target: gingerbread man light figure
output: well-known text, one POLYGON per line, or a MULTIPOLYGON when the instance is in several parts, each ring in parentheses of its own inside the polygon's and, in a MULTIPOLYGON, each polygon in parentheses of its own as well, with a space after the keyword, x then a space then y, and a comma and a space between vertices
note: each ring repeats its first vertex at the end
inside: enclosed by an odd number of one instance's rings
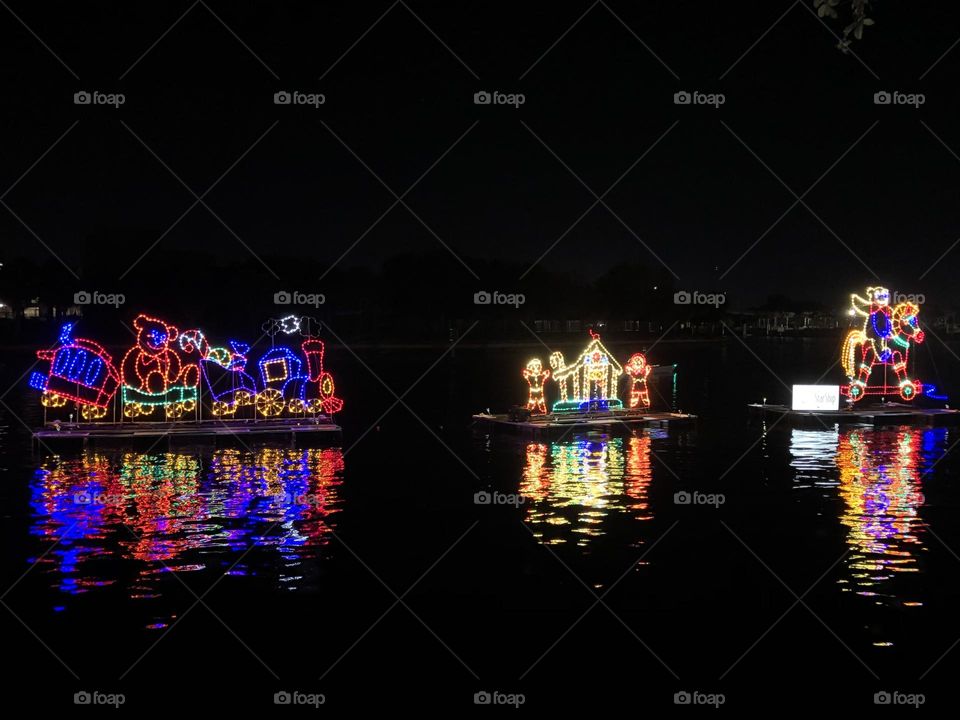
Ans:
POLYGON ((540 359, 534 358, 528 362, 522 373, 523 377, 527 380, 529 388, 528 396, 527 409, 534 414, 546 414, 546 408, 544 394, 544 383, 550 376, 550 371, 543 369, 540 359))
POLYGON ((629 407, 634 408, 642 404, 643 408, 650 408, 649 394, 647 386, 647 378, 652 370, 643 353, 634 353, 624 366, 624 370, 631 380, 629 407))

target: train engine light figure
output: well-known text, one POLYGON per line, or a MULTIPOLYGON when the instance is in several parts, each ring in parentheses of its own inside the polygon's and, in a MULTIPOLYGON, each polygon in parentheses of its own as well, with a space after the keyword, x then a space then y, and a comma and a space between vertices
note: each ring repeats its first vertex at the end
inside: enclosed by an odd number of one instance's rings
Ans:
POLYGON ((324 369, 324 343, 316 339, 304 340, 301 346, 303 354, 306 359, 308 372, 307 385, 304 396, 304 406, 307 412, 316 413, 321 411, 329 415, 339 412, 343 406, 343 400, 335 396, 335 385, 332 375, 324 369))
POLYGON ((652 370, 645 357, 642 353, 634 353, 624 366, 624 371, 630 379, 629 408, 635 408, 640 407, 647 408, 651 406, 647 383, 647 379, 652 370))
POLYGON ((527 382, 529 387, 528 394, 527 409, 533 414, 546 414, 546 407, 544 393, 544 383, 550 376, 550 371, 543 368, 539 358, 534 358, 529 361, 522 373, 527 382))

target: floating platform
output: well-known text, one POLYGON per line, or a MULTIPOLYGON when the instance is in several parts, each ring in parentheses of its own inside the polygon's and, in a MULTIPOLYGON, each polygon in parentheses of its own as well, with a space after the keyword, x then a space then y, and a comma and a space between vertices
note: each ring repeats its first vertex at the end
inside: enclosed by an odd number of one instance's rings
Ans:
POLYGON ((647 426, 654 427, 671 427, 677 425, 689 425, 695 423, 697 416, 683 413, 627 410, 589 413, 569 413, 538 415, 532 416, 527 420, 515 420, 508 414, 496 414, 480 413, 472 416, 475 426, 486 426, 494 429, 538 435, 560 434, 574 430, 601 430, 609 432, 647 426))
POLYGON ((774 420, 782 419, 795 424, 858 424, 878 426, 897 425, 931 425, 935 426, 960 424, 960 410, 945 408, 927 408, 899 403, 889 403, 851 407, 832 411, 808 411, 794 410, 782 405, 775 405, 756 403, 747 405, 751 415, 774 420))
POLYGON ((78 423, 49 423, 33 432, 33 440, 42 446, 55 443, 78 442, 84 445, 93 444, 131 444, 141 441, 157 444, 162 440, 192 442, 233 442, 241 443, 257 440, 284 440, 294 443, 302 436, 327 441, 339 441, 343 430, 328 417, 319 415, 316 419, 285 418, 263 419, 234 419, 195 421, 106 423, 100 422, 78 423))

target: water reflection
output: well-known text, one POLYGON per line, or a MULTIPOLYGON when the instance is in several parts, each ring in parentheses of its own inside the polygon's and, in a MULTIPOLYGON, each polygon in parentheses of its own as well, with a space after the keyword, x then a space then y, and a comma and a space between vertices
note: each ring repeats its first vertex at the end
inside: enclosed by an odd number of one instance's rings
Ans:
POLYGON ((796 488, 817 487, 835 488, 838 483, 836 475, 836 457, 839 440, 839 430, 807 430, 793 429, 790 448, 792 458, 791 466, 794 470, 794 483, 796 488))
POLYGON ((896 433, 872 433, 864 431, 852 431, 841 436, 837 454, 837 465, 840 471, 839 491, 846 509, 839 519, 848 529, 848 543, 853 549, 847 560, 851 573, 850 588, 862 596, 873 596, 884 593, 886 597, 893 598, 883 587, 896 573, 916 572, 919 553, 923 548, 922 536, 924 529, 918 511, 924 500, 920 485, 920 454, 921 430, 907 430, 896 433))
POLYGON ((582 547, 604 533, 603 522, 613 513, 626 514, 639 521, 653 518, 649 508, 648 489, 652 476, 650 456, 651 435, 646 433, 625 438, 602 435, 589 435, 561 442, 527 444, 520 494, 525 497, 526 521, 540 541, 546 544, 574 543, 582 547))
POLYGON ((157 598, 171 579, 167 573, 213 569, 237 575, 255 574, 266 566, 282 588, 296 589, 305 581, 308 562, 329 539, 333 514, 339 509, 344 456, 339 449, 286 449, 265 447, 254 451, 221 448, 209 454, 186 452, 151 453, 90 451, 75 457, 52 456, 37 470, 31 486, 32 534, 57 543, 35 561, 59 590, 73 595, 124 581, 130 598, 157 598), (257 549, 243 555, 252 545, 257 549))
POLYGON ((922 477, 944 452, 947 445, 947 431, 943 428, 898 428, 889 430, 853 429, 826 431, 793 430, 791 444, 792 464, 797 487, 835 487, 842 501, 839 520, 846 530, 846 541, 850 551, 845 559, 846 575, 840 582, 843 590, 870 598, 877 604, 905 607, 922 605, 918 583, 908 581, 908 575, 920 572, 926 531, 919 512, 924 503, 922 477))

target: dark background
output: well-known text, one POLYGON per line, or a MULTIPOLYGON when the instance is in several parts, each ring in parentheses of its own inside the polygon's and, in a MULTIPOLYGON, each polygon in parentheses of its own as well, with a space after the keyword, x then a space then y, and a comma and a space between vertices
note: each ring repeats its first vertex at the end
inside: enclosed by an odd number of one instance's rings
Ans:
MULTIPOLYGON (((843 308, 846 292, 876 281, 950 306, 953 253, 920 278, 955 241, 960 162, 942 143, 957 148, 955 76, 960 56, 948 51, 960 32, 956 15, 944 4, 879 2, 854 57, 835 48, 846 17, 821 23, 800 3, 770 3, 614 3, 559 8, 550 4, 487 3, 469 8, 437 3, 387 4, 213 4, 84 4, 61 7, 12 3, 9 7, 63 60, 62 65, 8 10, 1 30, 5 184, 14 183, 69 127, 73 129, 3 198, 10 210, 0 215, 4 292, 62 302, 79 289, 126 293, 129 303, 177 313, 258 310, 279 288, 325 293, 334 313, 402 307, 407 315, 472 314, 472 292, 484 288, 526 292, 529 302, 553 308, 567 286, 578 290, 623 266, 638 308, 670 303, 672 288, 728 293, 729 305, 751 306, 776 293, 843 308), (604 199, 629 230, 600 204, 589 211, 523 281, 518 278, 593 204, 594 196, 533 136, 533 132, 599 195, 677 123, 604 199), (733 133, 799 196, 865 134, 807 196, 797 206, 737 264, 733 264, 796 200, 733 133), (273 105, 274 92, 294 89, 327 96, 321 108, 273 105), (395 200, 380 180, 400 195, 466 132, 465 136, 403 199, 449 250, 401 204, 395 207, 357 242, 395 200), (721 109, 673 105, 677 90, 725 93, 721 109), (925 93, 921 109, 873 105, 878 90, 925 93), (473 105, 477 90, 525 93, 522 108, 473 105), (77 90, 125 93, 121 108, 73 105, 77 90), (203 202, 176 222, 195 200, 181 181, 200 196, 229 169, 203 202), (44 268, 15 271, 20 257, 44 268), (577 25, 536 62, 582 13, 577 25)), ((598 302, 582 291, 576 306, 585 315, 598 302)))
MULTIPOLYGON (((952 308, 956 249, 937 262, 956 240, 960 162, 949 148, 959 149, 956 84, 960 14, 949 5, 878 0, 856 58, 835 48, 844 20, 821 23, 800 3, 610 2, 605 4, 295 3, 46 4, 9 2, 0 11, 0 74, 4 205, 0 210, 0 301, 68 306, 78 290, 125 293, 126 306, 86 308, 83 335, 119 345, 128 341, 121 324, 141 310, 253 340, 279 289, 326 294, 320 314, 348 343, 446 336, 470 328, 487 343, 505 329, 534 343, 514 318, 640 316, 666 323, 685 317, 671 302, 676 289, 727 293, 731 307, 761 306, 772 294, 843 310, 848 294, 876 281, 952 308), (472 305, 481 288, 528 295, 522 313, 472 305), (521 279, 596 199, 532 132, 599 195, 677 123, 604 199, 590 211, 521 279), (804 199, 813 211, 797 205, 740 262, 736 261, 796 200, 763 164, 800 196, 857 142, 804 199), (78 90, 125 93, 121 109, 73 105, 78 90), (278 90, 325 93, 320 109, 273 105, 278 90), (925 93, 922 108, 875 106, 879 90, 925 93), (678 90, 725 93, 722 108, 676 106, 678 90), (525 93, 522 108, 474 105, 478 90, 525 93), (392 202, 413 183, 466 132, 404 199, 416 214, 392 202)), ((599 607, 525 685, 515 679, 593 601, 580 584, 530 537, 516 515, 481 516, 469 498, 484 483, 512 491, 520 452, 510 446, 491 459, 464 431, 469 412, 518 399, 524 387, 498 379, 530 353, 476 349, 447 358, 408 400, 430 431, 398 407, 350 454, 339 533, 401 593, 477 518, 477 533, 409 598, 411 603, 493 688, 527 691, 530 706, 669 706, 672 678, 599 607), (430 435, 437 434, 480 475, 472 474, 430 435)), ((681 361, 688 383, 683 407, 706 415, 696 434, 674 436, 659 449, 685 480, 709 489, 743 451, 753 454, 722 489, 741 498, 725 517, 802 593, 844 549, 829 506, 801 505, 790 491, 786 434, 756 447, 759 429, 746 427, 743 402, 787 391, 732 338, 689 351, 660 345, 654 362, 681 361)), ((716 676, 794 600, 712 517, 684 533, 653 573, 631 578, 616 608, 677 666, 686 686, 713 689, 716 676)), ((954 640, 955 557, 929 537, 932 612, 917 626, 897 612, 878 620, 907 639, 904 655, 869 657, 884 681, 877 685, 815 619, 798 607, 726 689, 739 706, 843 703, 867 711, 875 689, 915 689, 917 676, 954 640)), ((354 557, 337 545, 319 593, 282 597, 267 580, 256 586, 227 583, 213 606, 294 687, 313 688, 317 676, 394 600, 354 557)), ((41 578, 31 575, 12 605, 84 678, 78 685, 11 615, 15 686, 36 686, 58 704, 82 686, 113 688, 119 671, 155 640, 128 613, 120 590, 83 598, 79 625, 51 618, 41 578)), ((418 622, 398 608, 321 689, 343 707, 464 703, 479 686, 418 622)), ((261 706, 277 683, 200 607, 124 688, 135 704, 261 706)), ((1 435, 8 472, 6 532, 11 583, 38 551, 27 543, 26 482, 37 464, 15 419, 1 435)), ((338 346, 328 358, 347 403, 342 422, 350 444, 395 401, 352 353, 338 346)), ((863 608, 825 582, 809 600, 859 653, 873 631, 863 608)), ((802 352, 787 344, 756 349, 786 381, 815 381, 837 354, 832 340, 802 352)), ((430 368, 440 351, 393 355, 356 345, 362 360, 400 394, 430 368)), ((633 526, 611 536, 597 562, 564 555, 579 573, 606 583, 634 558, 633 526)), ((949 460, 936 473, 934 520, 948 547, 957 503, 949 460)), ((670 526, 674 480, 662 467, 656 471, 657 523, 642 539, 649 543, 670 526)), ((8 330, 11 345, 52 342, 51 328, 23 322, 8 330)), ((11 386, 32 358, 4 352, 3 387, 11 386)), ((938 378, 956 377, 956 353, 938 344, 938 378)), ((937 669, 937 690, 951 677, 952 655, 937 669)), ((213 562, 195 588, 200 592, 218 577, 213 562)), ((18 412, 36 397, 5 400, 18 412)))

